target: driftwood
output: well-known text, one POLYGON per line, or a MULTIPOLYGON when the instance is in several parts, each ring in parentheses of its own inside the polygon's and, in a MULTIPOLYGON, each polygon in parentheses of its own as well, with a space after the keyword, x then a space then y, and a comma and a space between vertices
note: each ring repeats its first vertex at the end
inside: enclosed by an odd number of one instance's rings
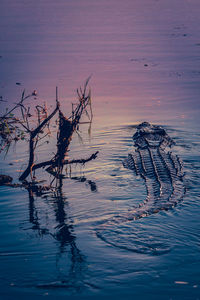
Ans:
POLYGON ((35 139, 36 137, 47 123, 48 122, 51 120, 58 110, 59 108, 58 102, 57 105, 53 112, 44 120, 43 121, 37 128, 31 131, 30 130, 29 147, 29 161, 28 165, 26 169, 20 177, 19 180, 21 181, 25 180, 32 171, 32 169, 34 165, 35 143, 36 143, 35 139))
POLYGON ((31 97, 35 97, 37 94, 36 90, 31 95, 25 96, 25 91, 23 91, 21 99, 12 109, 0 117, 0 129, 1 145, 0 152, 9 147, 12 142, 16 140, 16 132, 18 138, 23 140, 25 137, 29 144, 29 155, 28 164, 26 168, 19 178, 20 181, 24 182, 30 174, 32 181, 34 180, 33 171, 34 175, 37 169, 48 167, 45 170, 51 174, 56 178, 60 178, 63 177, 62 173, 64 165, 81 163, 79 164, 84 164, 89 161, 94 159, 97 157, 98 151, 86 158, 72 160, 66 159, 67 154, 69 150, 69 146, 74 132, 78 131, 81 118, 84 112, 88 118, 88 123, 91 124, 93 115, 91 105, 91 91, 87 92, 87 86, 90 78, 89 77, 83 88, 77 89, 78 100, 78 104, 72 104, 72 111, 70 116, 67 118, 61 110, 60 103, 58 99, 58 93, 56 87, 56 105, 53 111, 49 115, 45 103, 44 106, 39 105, 35 105, 37 125, 33 130, 30 125, 33 121, 30 107, 26 107, 25 100, 31 97), (57 134, 57 150, 54 156, 50 160, 37 163, 35 161, 35 153, 41 140, 47 137, 50 133, 50 121, 58 114, 58 125, 59 123, 57 134), (14 113, 17 109, 21 112, 21 117, 16 116, 14 113))
POLYGON ((0 175, 0 187, 2 185, 6 185, 11 183, 13 179, 11 176, 5 175, 0 175))

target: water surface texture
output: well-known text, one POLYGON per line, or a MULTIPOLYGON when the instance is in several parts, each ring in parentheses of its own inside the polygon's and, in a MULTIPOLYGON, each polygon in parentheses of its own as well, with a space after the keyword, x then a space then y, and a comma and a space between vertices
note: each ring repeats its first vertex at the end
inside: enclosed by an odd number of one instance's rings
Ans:
MULTIPOLYGON (((49 108, 55 105, 55 86, 59 87, 59 98, 64 112, 70 115, 71 103, 76 96, 76 90, 90 74, 94 117, 90 136, 87 124, 81 127, 82 140, 75 134, 70 147, 70 158, 86 157, 93 152, 99 151, 99 157, 83 167, 73 167, 71 177, 64 179, 62 191, 58 194, 34 195, 25 190, 0 187, 1 198, 0 205, 0 299, 93 299, 105 298, 126 299, 198 299, 200 294, 199 193, 200 168, 199 121, 200 107, 199 103, 200 81, 200 5, 198 0, 131 0, 119 1, 110 0, 94 1, 90 0, 58 1, 22 1, 2 0, 0 12, 0 96, 9 102, 1 104, 2 111, 16 101, 25 87, 27 92, 38 91, 38 101, 46 101, 49 108), (122 162, 133 149, 132 137, 136 130, 136 126, 143 121, 161 125, 175 142, 172 151, 183 161, 184 181, 186 192, 181 202, 174 208, 134 221, 113 223, 108 221, 137 208, 146 198, 147 194, 143 179, 124 167, 122 162), (104 224, 103 238, 98 236, 99 224, 104 224)), ((7 158, 1 157, 0 173, 11 175, 16 182, 27 161, 27 149, 25 143, 9 151, 7 158)), ((37 153, 38 160, 46 158, 48 152, 51 156, 55 148, 53 142, 37 153)), ((48 181, 50 176, 39 170, 38 176, 48 181)))

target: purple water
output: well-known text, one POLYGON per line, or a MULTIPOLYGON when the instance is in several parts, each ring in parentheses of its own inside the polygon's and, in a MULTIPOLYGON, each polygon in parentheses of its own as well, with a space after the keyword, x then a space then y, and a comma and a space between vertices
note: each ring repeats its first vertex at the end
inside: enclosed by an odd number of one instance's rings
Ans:
MULTIPOLYGON (((38 93, 38 101, 46 101, 49 107, 55 105, 55 87, 58 86, 60 99, 63 111, 68 115, 71 108, 71 101, 76 98, 76 88, 83 84, 86 78, 92 74, 90 82, 94 115, 91 137, 87 133, 87 125, 81 127, 83 144, 75 134, 70 149, 71 158, 83 157, 98 150, 100 153, 98 159, 86 165, 84 169, 73 169, 74 176, 85 177, 86 181, 66 179, 64 184, 62 201, 51 197, 36 197, 32 201, 25 190, 1 187, 0 215, 1 237, 0 247, 1 280, 0 289, 1 299, 56 299, 85 299, 105 297, 120 299, 198 299, 200 293, 199 252, 199 191, 200 149, 199 145, 200 37, 200 5, 198 0, 155 1, 151 0, 99 1, 86 0, 78 1, 21 1, 1 0, 0 16, 0 96, 9 102, 1 104, 2 111, 19 99, 23 88, 30 92, 36 89, 38 93), (105 221, 121 212, 125 213, 130 207, 136 206, 145 199, 146 193, 143 181, 137 178, 128 170, 123 168, 122 161, 133 147, 132 136, 135 130, 133 125, 143 121, 147 121, 165 126, 166 131, 177 143, 172 150, 182 158, 186 175, 187 192, 182 203, 172 210, 108 229, 106 238, 111 244, 104 242, 97 237, 96 230, 99 221, 105 221), (67 236, 57 234, 63 219, 67 236), (92 190, 89 181, 95 182, 96 190, 92 190)), ((25 145, 11 150, 5 160, 1 158, 1 173, 8 173, 16 179, 26 164, 27 150, 25 145)), ((53 143, 39 151, 38 158, 46 158, 46 153, 54 152, 53 143)), ((39 174, 48 180, 44 172, 39 174)))

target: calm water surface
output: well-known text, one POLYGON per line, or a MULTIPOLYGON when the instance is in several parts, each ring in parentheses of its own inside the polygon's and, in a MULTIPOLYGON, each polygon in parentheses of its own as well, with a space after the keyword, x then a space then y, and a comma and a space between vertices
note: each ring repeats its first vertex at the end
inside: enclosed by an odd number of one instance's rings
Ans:
MULTIPOLYGON (((199 124, 200 54, 200 37, 198 29, 200 24, 199 1, 155 1, 151 0, 117 1, 112 0, 102 1, 36 1, 6 1, 2 0, 0 15, 0 69, 0 95, 11 105, 25 88, 29 91, 37 88, 39 101, 46 100, 49 107, 54 105, 55 89, 57 84, 63 111, 69 114, 72 100, 75 96, 75 90, 89 75, 93 74, 90 84, 92 89, 94 118, 90 136, 86 124, 81 127, 81 139, 75 134, 70 149, 70 158, 85 157, 98 150, 99 157, 82 168, 77 166, 72 169, 72 176, 64 179, 62 193, 57 195, 31 196, 26 190, 1 187, 0 216, 1 237, 0 242, 0 299, 71 299, 96 299, 100 298, 137 299, 200 299, 200 293, 199 194, 200 166, 199 124), (176 143, 173 150, 184 162, 186 193, 182 202, 172 210, 156 214, 139 220, 108 226, 104 233, 106 242, 96 236, 99 222, 107 223, 111 217, 128 212, 129 208, 135 207, 145 199, 146 193, 144 182, 122 166, 122 161, 133 148, 132 136, 135 131, 135 125, 145 120, 163 126, 176 143)), ((26 144, 11 150, 6 158, 1 159, 1 173, 12 175, 16 181, 27 160, 26 144)), ((53 141, 38 152, 38 161, 54 151, 53 141)), ((50 177, 42 170, 37 176, 48 181, 50 177)))

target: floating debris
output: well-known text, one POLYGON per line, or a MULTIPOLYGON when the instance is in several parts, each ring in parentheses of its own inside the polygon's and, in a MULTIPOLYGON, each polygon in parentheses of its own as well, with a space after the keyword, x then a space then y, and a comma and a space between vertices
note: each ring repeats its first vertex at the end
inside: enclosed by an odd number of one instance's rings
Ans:
POLYGON ((37 91, 35 89, 32 93, 32 96, 37 96, 37 91))
POLYGON ((0 175, 0 185, 4 185, 8 183, 12 182, 13 178, 11 176, 5 175, 0 175))
POLYGON ((190 284, 188 282, 184 281, 176 281, 173 283, 177 284, 184 285, 190 284))

